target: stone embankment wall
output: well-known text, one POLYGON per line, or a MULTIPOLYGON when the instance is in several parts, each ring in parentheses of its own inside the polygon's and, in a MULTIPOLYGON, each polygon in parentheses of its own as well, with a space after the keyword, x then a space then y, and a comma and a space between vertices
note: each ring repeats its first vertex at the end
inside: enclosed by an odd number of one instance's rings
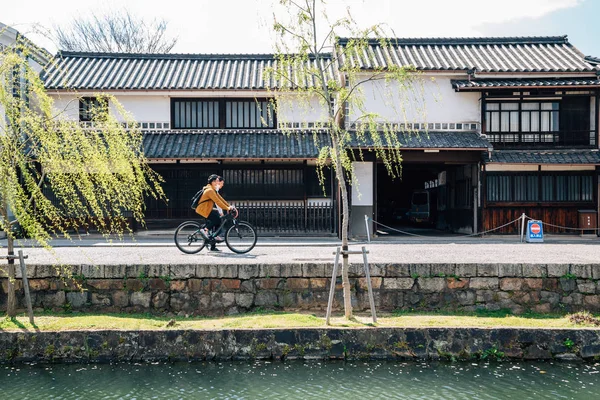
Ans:
POLYGON ((507 359, 538 360, 548 359, 597 361, 600 357, 600 329, 560 329, 552 330, 530 329, 478 329, 456 328, 418 329, 405 328, 323 329, 222 330, 214 331, 174 330, 148 331, 20 332, 0 332, 0 362, 116 362, 219 360, 271 359, 275 360, 298 359, 371 359, 408 360, 412 359, 447 360, 507 359))
MULTIPOLYGON (((243 312, 259 307, 264 308, 320 310, 326 308, 330 283, 331 264, 306 264, 277 265, 174 265, 68 266, 68 279, 59 278, 54 266, 32 265, 27 268, 34 308, 111 312, 160 312, 203 315, 243 312)), ((528 311, 545 312, 586 310, 600 312, 600 264, 552 264, 544 265, 522 264, 391 264, 370 266, 377 310, 411 309, 434 310, 442 309, 471 311, 480 308, 491 310, 510 309, 516 314, 528 311)), ((350 273, 354 304, 357 309, 369 309, 367 285, 361 265, 353 265, 350 273)), ((341 281, 338 277, 334 307, 339 308, 342 303, 341 281)), ((6 308, 7 279, 3 277, 0 306, 6 308)), ((21 279, 16 282, 20 307, 24 309, 21 279)))

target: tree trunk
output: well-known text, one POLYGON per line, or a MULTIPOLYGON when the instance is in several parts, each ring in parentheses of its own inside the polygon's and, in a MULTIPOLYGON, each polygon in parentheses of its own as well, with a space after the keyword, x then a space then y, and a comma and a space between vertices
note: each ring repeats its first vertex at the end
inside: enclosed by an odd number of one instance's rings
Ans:
MULTIPOLYGON (((342 211, 342 225, 341 229, 342 239, 342 251, 348 251, 348 239, 349 213, 348 192, 345 180, 345 176, 342 164, 339 155, 343 150, 339 148, 339 144, 337 138, 337 132, 332 135, 332 142, 335 158, 335 166, 336 178, 338 182, 341 193, 342 211)), ((349 256, 345 252, 342 256, 342 269, 341 267, 344 307, 345 317, 348 319, 352 318, 353 312, 351 298, 351 290, 349 278, 349 256)))
POLYGON ((14 240, 11 235, 7 232, 7 239, 8 257, 9 255, 8 264, 8 282, 7 289, 8 293, 7 306, 7 315, 10 317, 14 317, 16 314, 16 298, 15 291, 16 273, 14 259, 9 257, 14 256, 14 240))

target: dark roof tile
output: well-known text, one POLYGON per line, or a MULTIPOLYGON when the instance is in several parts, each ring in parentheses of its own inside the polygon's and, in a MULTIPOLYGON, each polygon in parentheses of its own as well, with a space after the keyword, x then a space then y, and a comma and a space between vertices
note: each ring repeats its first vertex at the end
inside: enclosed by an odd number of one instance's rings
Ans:
POLYGON ((497 151, 492 151, 486 160, 486 164, 495 163, 524 164, 577 164, 600 165, 600 152, 597 150, 539 150, 535 151, 529 150, 499 150, 497 151))

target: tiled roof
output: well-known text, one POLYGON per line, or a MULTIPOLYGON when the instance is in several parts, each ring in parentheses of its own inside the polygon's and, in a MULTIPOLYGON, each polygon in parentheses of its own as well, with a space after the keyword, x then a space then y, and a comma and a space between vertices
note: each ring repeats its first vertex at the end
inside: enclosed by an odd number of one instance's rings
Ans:
POLYGON ((152 159, 176 159, 180 158, 223 159, 231 158, 238 159, 251 158, 270 159, 306 159, 317 158, 319 151, 315 143, 315 139, 323 143, 330 143, 325 131, 317 131, 315 136, 312 131, 293 131, 289 132, 257 130, 237 130, 233 131, 217 130, 203 130, 201 131, 186 131, 148 132, 144 133, 143 147, 146 157, 152 159))
MULTIPOLYGON (((406 149, 487 149, 493 147, 488 141, 476 132, 433 132, 406 133, 397 133, 401 148, 406 149)), ((354 147, 358 147, 358 141, 354 138, 352 144, 354 147)))
POLYGON ((597 150, 550 150, 538 151, 510 150, 504 151, 493 151, 485 163, 505 163, 528 164, 591 164, 600 165, 600 152, 597 150))
MULTIPOLYGON (((229 158, 240 159, 283 159, 287 158, 296 159, 309 159, 318 157, 320 147, 330 143, 328 135, 325 131, 317 131, 316 136, 310 131, 306 130, 292 131, 241 130, 229 131, 223 130, 173 131, 163 132, 145 132, 143 143, 146 157, 152 159, 183 159, 187 158, 204 159, 225 159, 229 158)), ((398 133, 400 141, 403 149, 420 149, 424 148, 441 149, 486 149, 492 146, 488 142, 475 132, 425 132, 418 134, 410 134, 398 133)))
POLYGON ((600 57, 588 56, 586 56, 585 59, 586 61, 591 62, 591 63, 599 66, 600 68, 600 57))
POLYGON ((488 79, 464 80, 452 80, 452 86, 455 90, 472 89, 514 88, 529 87, 600 87, 600 77, 596 78, 580 78, 548 79, 536 78, 538 79, 488 79))
MULTIPOLYGON (((183 54, 140 54, 63 52, 58 54, 54 63, 49 65, 43 77, 47 89, 110 90, 179 90, 183 89, 236 90, 259 90, 277 86, 275 82, 265 82, 264 69, 277 65, 274 56, 269 54, 257 55, 205 55, 183 54)), ((329 54, 319 61, 327 68, 329 79, 334 79, 335 75, 329 54)), ((305 63, 307 68, 315 67, 317 61, 312 58, 305 63)), ((305 86, 313 86, 316 82, 300 82, 305 86)))
MULTIPOLYGON (((347 55, 343 61, 364 69, 374 69, 385 68, 390 65, 403 66, 413 66, 420 70, 467 70, 475 68, 477 72, 580 72, 595 71, 595 67, 587 61, 579 51, 569 43, 567 36, 558 36, 554 37, 520 37, 498 38, 440 38, 390 39, 390 46, 382 46, 379 40, 371 39, 365 53, 347 55)), ((343 38, 338 40, 341 46, 345 46, 351 39, 343 38)))

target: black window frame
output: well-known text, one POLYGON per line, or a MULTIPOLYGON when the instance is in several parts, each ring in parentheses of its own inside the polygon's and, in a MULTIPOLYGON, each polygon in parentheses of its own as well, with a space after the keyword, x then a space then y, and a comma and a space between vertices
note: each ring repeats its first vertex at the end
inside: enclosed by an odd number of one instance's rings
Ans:
MULTIPOLYGON (((272 98, 265 97, 259 98, 251 98, 229 97, 223 98, 199 97, 171 97, 171 108, 170 117, 172 129, 177 130, 216 129, 237 130, 241 129, 264 130, 270 130, 277 129, 277 122, 276 107, 270 103, 276 101, 272 98), (187 124, 183 126, 177 120, 176 115, 177 103, 190 103, 190 112, 195 108, 191 104, 196 103, 195 109, 198 110, 198 104, 213 103, 217 105, 218 111, 218 123, 207 127, 197 124, 187 124), (264 103, 271 109, 267 112, 267 119, 268 125, 263 125, 259 115, 254 111, 254 124, 256 125, 260 122, 261 126, 229 126, 227 119, 227 111, 231 109, 233 103, 240 104, 251 104, 264 103), (268 113, 271 114, 269 119, 268 113)), ((248 111, 249 115, 252 116, 252 111, 257 109, 254 107, 247 106, 242 106, 242 118, 245 119, 245 112, 248 111)), ((195 119, 191 117, 191 121, 198 121, 198 113, 195 119)), ((185 113, 187 113, 187 104, 185 113)))
POLYGON ((573 171, 571 172, 539 171, 505 172, 495 171, 486 173, 485 192, 486 204, 491 205, 532 203, 541 204, 554 204, 559 205, 568 203, 589 204, 596 202, 597 193, 594 171, 573 171), (505 188, 508 183, 510 193, 508 199, 494 200, 490 199, 490 195, 493 185, 491 185, 490 178, 500 177, 509 182, 504 182, 505 188), (535 198, 519 197, 516 194, 528 193, 527 188, 517 188, 517 181, 519 178, 531 183, 532 189, 530 193, 535 193, 535 198), (573 193, 569 188, 570 182, 574 182, 577 178, 578 193, 576 200, 569 196, 573 193), (560 187, 563 196, 559 196, 559 186, 558 181, 564 179, 567 185, 560 187), (551 183, 551 197, 546 197, 549 193, 547 188, 549 183, 551 183), (586 187, 590 192, 585 192, 586 187), (585 182, 584 177, 589 181, 585 182))
POLYGON ((99 98, 95 96, 86 96, 79 98, 79 122, 91 122, 93 118, 90 112, 90 105, 93 104, 93 107, 101 107, 101 102, 99 98))

